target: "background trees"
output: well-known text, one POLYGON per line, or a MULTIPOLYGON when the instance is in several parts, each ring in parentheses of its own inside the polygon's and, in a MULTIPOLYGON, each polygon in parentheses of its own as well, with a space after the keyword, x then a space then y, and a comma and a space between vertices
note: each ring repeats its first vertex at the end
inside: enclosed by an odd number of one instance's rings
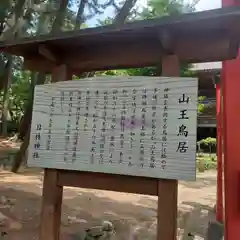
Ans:
MULTIPOLYGON (((58 33, 63 31, 78 30, 89 26, 100 25, 104 25, 112 23, 119 26, 128 21, 153 18, 168 15, 174 15, 194 11, 196 1, 191 4, 187 4, 182 0, 148 0, 146 7, 141 5, 141 0, 0 0, 0 41, 7 41, 33 35, 37 35, 58 33)), ((35 85, 44 83, 52 78, 44 73, 31 72, 23 69, 22 58, 1 53, 0 56, 0 98, 1 102, 0 106, 1 116, 1 135, 7 135, 11 129, 18 133, 18 137, 25 141, 16 157, 15 165, 13 167, 13 171, 17 171, 24 156, 25 151, 28 145, 29 126, 31 119, 33 91, 35 85)), ((84 73, 82 77, 97 75, 119 75, 142 76, 156 76, 161 74, 161 69, 157 66, 153 66, 148 68, 134 69, 112 70, 93 73, 84 73)), ((188 66, 182 66, 182 75, 189 75, 188 71, 188 66)))

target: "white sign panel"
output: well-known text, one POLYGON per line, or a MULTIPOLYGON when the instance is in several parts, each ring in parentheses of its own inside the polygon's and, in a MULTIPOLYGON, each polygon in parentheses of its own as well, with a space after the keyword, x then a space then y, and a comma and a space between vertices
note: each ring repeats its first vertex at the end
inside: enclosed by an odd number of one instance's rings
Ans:
POLYGON ((98 78, 61 82, 36 86, 35 92, 28 162, 28 166, 35 167, 52 168, 116 174, 185 180, 194 180, 196 173, 196 133, 197 111, 197 79, 193 78, 136 77, 100 77, 98 78))

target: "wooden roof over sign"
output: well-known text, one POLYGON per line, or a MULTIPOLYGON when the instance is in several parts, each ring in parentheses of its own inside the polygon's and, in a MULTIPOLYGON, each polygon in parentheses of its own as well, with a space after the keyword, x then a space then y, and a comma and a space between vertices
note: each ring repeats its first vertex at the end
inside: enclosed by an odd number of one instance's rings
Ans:
POLYGON ((71 67, 76 72, 92 71, 97 70, 152 66, 158 63, 164 54, 175 54, 179 56, 180 60, 187 63, 191 63, 211 61, 220 61, 235 58, 239 47, 240 27, 240 7, 226 8, 171 17, 164 17, 156 19, 137 21, 118 27, 111 25, 102 27, 82 29, 83 30, 61 33, 58 35, 47 35, 21 39, 17 41, 10 41, 0 42, 0 50, 25 57, 26 66, 30 69, 41 71, 42 69, 49 71, 57 64, 64 63, 71 67))

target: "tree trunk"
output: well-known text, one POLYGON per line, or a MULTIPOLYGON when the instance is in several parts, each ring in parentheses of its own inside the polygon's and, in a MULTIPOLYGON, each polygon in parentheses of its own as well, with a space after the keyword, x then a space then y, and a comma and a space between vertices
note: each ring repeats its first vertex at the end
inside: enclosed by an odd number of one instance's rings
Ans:
POLYGON ((4 86, 3 104, 2 115, 2 129, 1 133, 3 136, 7 136, 8 117, 9 113, 8 104, 9 106, 9 88, 11 84, 12 76, 12 71, 13 59, 11 55, 10 55, 8 59, 8 61, 6 67, 6 78, 4 86))
POLYGON ((24 139, 24 141, 21 146, 20 149, 17 154, 13 163, 11 171, 14 173, 17 173, 20 167, 22 162, 23 162, 25 154, 29 144, 30 132, 30 128, 28 128, 28 131, 24 139))
POLYGON ((80 29, 82 24, 84 20, 84 15, 83 17, 85 7, 87 2, 87 0, 81 0, 77 14, 75 26, 75 30, 76 30, 80 29))

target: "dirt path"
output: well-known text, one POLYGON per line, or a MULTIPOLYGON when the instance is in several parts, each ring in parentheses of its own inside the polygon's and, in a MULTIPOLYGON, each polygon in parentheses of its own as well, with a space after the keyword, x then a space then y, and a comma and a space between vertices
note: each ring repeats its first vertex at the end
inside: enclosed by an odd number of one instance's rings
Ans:
MULTIPOLYGON (((64 196, 62 218, 62 233, 67 233, 78 232, 84 228, 99 224, 104 220, 109 220, 113 222, 118 237, 115 239, 128 240, 133 239, 129 236, 135 232, 139 239, 156 239, 155 233, 156 225, 156 215, 157 199, 154 197, 139 195, 119 193, 104 191, 91 190, 71 188, 64 188, 64 196)), ((11 220, 9 225, 0 227, 1 231, 5 231, 9 234, 3 239, 14 240, 29 240, 36 239, 39 220, 40 205, 42 185, 42 174, 29 172, 27 173, 15 175, 3 170, 0 174, 0 212, 11 220)), ((215 203, 216 172, 210 171, 202 174, 198 174, 197 182, 186 183, 182 181, 179 186, 179 234, 185 226, 190 213, 193 209, 200 208, 201 213, 191 220, 190 231, 198 237, 197 239, 203 239, 209 217, 208 218, 209 211, 215 203)), ((68 238, 62 237, 63 240, 68 238)))

